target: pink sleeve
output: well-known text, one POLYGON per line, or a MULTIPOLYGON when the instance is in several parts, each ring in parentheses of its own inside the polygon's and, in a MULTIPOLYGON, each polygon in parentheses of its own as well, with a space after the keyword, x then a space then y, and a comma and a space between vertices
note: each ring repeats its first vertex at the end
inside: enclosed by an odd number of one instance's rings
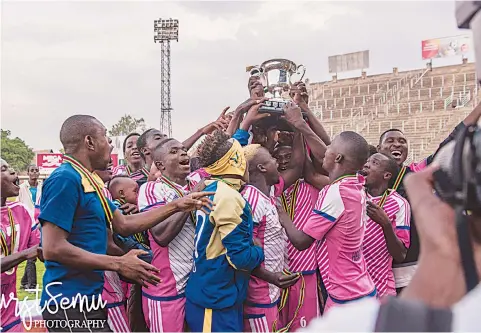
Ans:
POLYGON ((30 233, 27 245, 27 249, 28 248, 38 245, 40 242, 40 230, 39 232, 40 225, 31 215, 28 211, 25 211, 26 215, 27 217, 28 215, 28 222, 25 223, 26 228, 30 226, 30 233))
POLYGON ((425 159, 417 163, 414 163, 414 162, 409 165, 409 168, 414 172, 419 172, 426 168, 428 164, 427 161, 428 163, 427 159, 425 159))
POLYGON ((410 245, 410 221, 411 217, 410 206, 406 199, 402 199, 404 200, 400 201, 399 210, 395 216, 395 221, 393 221, 396 235, 408 249, 410 245))
POLYGON ((284 188, 285 183, 283 178, 281 177, 283 176, 279 176, 279 181, 278 183, 274 185, 274 195, 275 197, 279 197, 283 194, 284 188))
POLYGON ((322 240, 326 234, 334 225, 344 212, 344 204, 339 190, 339 186, 326 186, 320 193, 314 209, 304 227, 303 232, 317 240, 322 240))

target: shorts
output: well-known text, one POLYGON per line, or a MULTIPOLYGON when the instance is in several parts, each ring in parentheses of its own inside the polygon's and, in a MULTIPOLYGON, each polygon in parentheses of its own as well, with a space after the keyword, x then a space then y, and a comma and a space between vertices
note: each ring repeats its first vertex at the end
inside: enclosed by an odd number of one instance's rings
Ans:
POLYGON ((160 333, 165 332, 184 332, 185 310, 185 298, 184 293, 178 296, 168 297, 155 297, 142 292, 142 305, 145 321, 148 329, 152 332, 156 332, 160 333))
POLYGON ((335 306, 338 306, 354 302, 370 297, 376 297, 377 299, 378 294, 376 288, 375 290, 370 293, 370 294, 363 296, 350 300, 338 300, 334 299, 330 296, 328 296, 325 307, 324 311, 324 315, 326 314, 329 309, 335 306))
POLYGON ((286 306, 280 311, 280 325, 277 325, 277 329, 285 327, 292 321, 288 331, 293 332, 301 328, 305 328, 313 318, 320 316, 320 309, 318 293, 318 278, 315 270, 311 271, 302 272, 302 276, 294 285, 289 288, 289 291, 286 306), (304 298, 300 306, 299 305, 302 289, 302 278, 304 279, 304 298), (299 308, 296 315, 296 309, 299 308))
POLYGON ((130 328, 126 311, 126 302, 115 303, 107 304, 108 318, 108 323, 113 332, 117 333, 118 332, 130 332, 130 328))
POLYGON ((273 324, 278 321, 279 315, 278 307, 277 306, 278 302, 273 303, 264 305, 262 304, 255 305, 255 304, 244 305, 244 316, 243 314, 244 322, 244 332, 273 332, 273 324))
POLYGON ((210 309, 199 306, 187 300, 185 307, 185 312, 187 324, 191 332, 243 332, 243 309, 242 305, 237 305, 224 309, 210 309))

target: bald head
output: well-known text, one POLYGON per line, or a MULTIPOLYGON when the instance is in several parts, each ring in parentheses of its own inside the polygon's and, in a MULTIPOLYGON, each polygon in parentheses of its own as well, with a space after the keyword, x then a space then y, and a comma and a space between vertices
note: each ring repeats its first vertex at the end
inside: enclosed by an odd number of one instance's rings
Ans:
POLYGON ((100 134, 104 127, 95 117, 88 115, 75 115, 66 119, 63 124, 60 131, 60 140, 64 148, 65 153, 69 154, 77 152, 81 145, 85 140, 87 136, 95 137, 100 134))
POLYGON ((357 133, 352 131, 346 131, 340 133, 338 137, 337 147, 343 155, 346 160, 347 161, 352 164, 352 166, 358 170, 360 170, 366 161, 369 156, 369 145, 363 137, 357 133))

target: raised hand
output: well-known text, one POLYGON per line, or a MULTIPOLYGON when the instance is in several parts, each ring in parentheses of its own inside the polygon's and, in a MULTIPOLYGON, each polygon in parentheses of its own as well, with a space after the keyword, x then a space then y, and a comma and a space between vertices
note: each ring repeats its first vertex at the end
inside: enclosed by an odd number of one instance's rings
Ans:
POLYGON ((226 115, 226 112, 229 110, 230 106, 226 106, 223 110, 220 115, 214 122, 210 123, 203 128, 202 129, 202 133, 206 135, 210 134, 216 130, 226 130, 229 125, 230 121, 226 115))
POLYGON ((302 117, 301 108, 297 105, 291 101, 289 101, 284 108, 284 113, 283 118, 289 123, 295 127, 304 121, 302 117))
POLYGON ((177 199, 173 201, 177 207, 181 211, 188 211, 201 210, 208 215, 213 208, 213 202, 207 197, 215 194, 215 192, 193 192, 188 195, 184 197, 177 199))
POLYGON ((160 272, 157 268, 145 262, 138 257, 139 255, 146 254, 146 252, 141 250, 132 250, 120 258, 120 265, 118 271, 118 273, 128 279, 135 281, 144 287, 148 288, 148 284, 156 285, 161 281, 159 277, 154 274, 160 272))

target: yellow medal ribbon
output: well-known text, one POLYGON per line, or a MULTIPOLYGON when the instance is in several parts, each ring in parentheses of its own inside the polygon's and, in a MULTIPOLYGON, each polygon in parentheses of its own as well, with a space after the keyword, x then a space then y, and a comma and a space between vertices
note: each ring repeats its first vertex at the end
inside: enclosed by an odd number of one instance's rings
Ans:
MULTIPOLYGON (((75 159, 68 155, 64 155, 63 160, 64 163, 69 163, 80 175, 82 179, 86 179, 90 185, 92 189, 96 192, 100 200, 102 208, 103 208, 107 222, 110 224, 113 218, 113 213, 111 209, 107 199, 102 190, 103 186, 100 182, 96 180, 93 174, 88 170, 79 162, 75 159)), ((90 192, 90 188, 86 188, 86 184, 82 180, 82 184, 84 187, 84 192, 90 192)))
MULTIPOLYGON (((179 190, 175 183, 169 180, 166 176, 162 175, 161 174, 160 180, 163 182, 175 191, 178 197, 181 198, 185 196, 183 192, 179 190)), ((190 213, 192 220, 193 223, 196 224, 196 216, 194 212, 192 210, 190 213)))
POLYGON ((400 171, 398 175, 392 188, 392 190, 397 191, 398 187, 399 187, 406 172, 407 168, 408 167, 403 166, 400 171))
POLYGON ((9 222, 11 230, 11 234, 10 251, 8 248, 7 235, 2 231, 1 230, 0 237, 0 246, 3 254, 6 256, 13 254, 15 250, 15 248, 17 237, 17 232, 15 227, 15 223, 11 209, 7 207, 9 222))
MULTIPOLYGON (((305 281, 302 273, 295 273, 300 276, 301 282, 300 295, 298 304, 292 318, 286 326, 278 330, 277 329, 277 319, 273 322, 272 331, 275 332, 281 332, 283 333, 288 331, 293 323, 297 317, 300 310, 303 304, 305 296, 305 281)), ((287 288, 282 290, 280 302, 278 309, 279 314, 287 304, 288 297, 289 293, 289 288, 287 288)), ((288 270, 284 268, 283 273, 286 275, 291 275, 292 273, 288 270)))
POLYGON ((281 202, 285 210, 289 215, 292 221, 294 220, 295 212, 295 207, 297 198, 297 194, 300 186, 300 182, 301 181, 297 180, 294 186, 294 188, 290 195, 290 200, 288 203, 286 195, 282 192, 281 198, 281 202))
POLYGON ((387 199, 387 198, 391 192, 391 190, 389 189, 385 191, 382 196, 378 204, 382 209, 384 205, 387 199))

